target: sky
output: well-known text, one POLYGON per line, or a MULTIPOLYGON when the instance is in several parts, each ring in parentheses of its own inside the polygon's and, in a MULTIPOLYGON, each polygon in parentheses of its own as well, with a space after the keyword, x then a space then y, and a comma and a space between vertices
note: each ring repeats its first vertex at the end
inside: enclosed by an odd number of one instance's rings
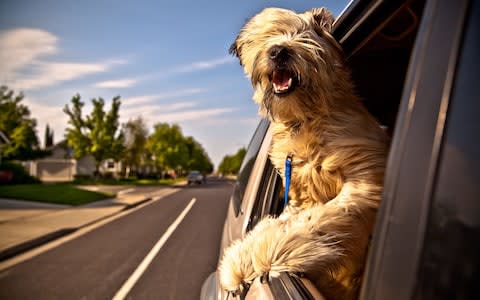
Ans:
POLYGON ((68 119, 63 109, 77 92, 85 103, 84 116, 91 111, 91 98, 102 97, 106 102, 106 109, 110 108, 112 97, 121 96, 120 122, 124 123, 139 116, 145 120, 150 132, 156 122, 179 123, 185 136, 192 136, 201 143, 216 167, 226 154, 233 154, 241 147, 246 147, 259 121, 257 107, 252 100, 252 88, 237 59, 228 53, 228 49, 247 20, 266 7, 281 7, 301 12, 317 7, 327 6, 337 17, 349 1, 226 1, 145 0, 131 1, 93 0, 0 0, 0 84, 25 94, 24 102, 37 122, 37 133, 42 144, 46 125, 53 129, 55 142, 63 140, 68 119))

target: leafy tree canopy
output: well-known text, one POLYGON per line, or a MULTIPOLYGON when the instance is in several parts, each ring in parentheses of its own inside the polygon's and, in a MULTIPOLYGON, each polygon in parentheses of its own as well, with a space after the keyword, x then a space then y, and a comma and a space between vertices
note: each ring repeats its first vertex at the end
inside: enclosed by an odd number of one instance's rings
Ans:
POLYGON ((180 126, 176 124, 171 125, 167 123, 159 123, 154 126, 154 130, 147 140, 147 150, 151 153, 156 164, 163 169, 180 169, 184 171, 194 170, 198 170, 202 172, 210 172, 213 170, 213 166, 208 156, 201 145, 191 137, 185 137, 182 132, 180 126))
POLYGON ((36 132, 36 120, 30 117, 30 111, 27 106, 22 103, 24 96, 22 93, 15 94, 13 90, 9 90, 7 86, 0 86, 0 129, 5 135, 9 139, 10 143, 3 145, 0 149, 0 155, 2 159, 9 160, 26 160, 33 159, 46 155, 45 151, 40 150, 39 145, 39 141, 36 132))
POLYGON ((129 121, 124 125, 124 141, 125 151, 123 159, 126 165, 127 169, 126 173, 126 177, 128 177, 130 173, 130 169, 134 166, 139 166, 145 163, 148 159, 148 154, 146 150, 146 145, 148 134, 148 130, 144 121, 142 117, 137 118, 129 121))
POLYGON ((221 162, 218 169, 220 173, 227 174, 237 174, 240 169, 241 165, 246 153, 246 149, 245 148, 241 148, 233 155, 225 155, 221 162))
POLYGON ((97 170, 101 161, 110 158, 119 159, 123 156, 124 150, 124 133, 120 130, 119 117, 119 109, 121 104, 119 96, 113 98, 111 107, 109 111, 104 111, 105 101, 101 98, 91 100, 93 108, 90 114, 84 117, 82 111, 84 105, 79 94, 71 98, 71 107, 67 104, 63 110, 69 117, 69 126, 66 130, 66 138, 68 143, 73 149, 74 153, 74 157, 78 158, 89 154, 93 156, 97 164, 97 170))
POLYGON ((213 165, 205 150, 203 148, 201 144, 195 141, 193 137, 186 137, 186 145, 188 149, 189 157, 186 168, 188 170, 196 170, 200 171, 204 173, 211 173, 213 170, 213 165))

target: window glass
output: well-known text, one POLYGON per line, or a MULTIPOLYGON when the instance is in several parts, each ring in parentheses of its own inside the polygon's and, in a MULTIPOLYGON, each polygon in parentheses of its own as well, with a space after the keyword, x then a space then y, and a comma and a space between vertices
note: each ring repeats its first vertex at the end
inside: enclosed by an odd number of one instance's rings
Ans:
POLYGON ((236 216, 238 215, 241 202, 254 164, 259 151, 268 128, 269 124, 268 120, 262 119, 255 132, 250 142, 246 153, 238 174, 238 178, 234 189, 233 198, 233 202, 236 216))

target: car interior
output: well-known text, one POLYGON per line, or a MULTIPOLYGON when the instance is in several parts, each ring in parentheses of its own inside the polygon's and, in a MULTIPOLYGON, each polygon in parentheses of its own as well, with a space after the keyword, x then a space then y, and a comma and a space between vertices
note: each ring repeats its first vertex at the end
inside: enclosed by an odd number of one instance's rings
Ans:
POLYGON ((353 79, 356 84, 359 93, 369 110, 387 130, 392 135, 402 94, 403 87, 409 63, 410 55, 412 51, 421 18, 424 5, 424 1, 409 1, 391 13, 375 30, 371 30, 370 35, 352 42, 345 40, 342 44, 352 71, 353 79))

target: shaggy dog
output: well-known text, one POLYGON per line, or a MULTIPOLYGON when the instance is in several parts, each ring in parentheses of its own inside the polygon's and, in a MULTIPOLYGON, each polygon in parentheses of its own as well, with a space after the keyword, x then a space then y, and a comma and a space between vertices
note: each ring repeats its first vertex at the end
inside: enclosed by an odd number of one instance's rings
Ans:
POLYGON ((254 100, 260 105, 259 113, 270 118, 273 137, 270 154, 270 159, 282 176, 285 185, 285 161, 287 157, 292 158, 290 199, 288 206, 278 218, 268 217, 259 222, 257 226, 241 240, 235 242, 225 250, 219 269, 219 277, 222 288, 237 294, 245 290, 255 278, 264 275, 275 276, 282 272, 301 274, 310 279, 327 299, 356 299, 360 285, 369 241, 382 192, 385 163, 388 150, 388 137, 374 118, 368 112, 355 92, 349 71, 345 64, 341 48, 331 35, 333 17, 325 8, 315 9, 299 14, 283 9, 267 8, 246 23, 229 51, 237 55, 254 88, 254 100))

